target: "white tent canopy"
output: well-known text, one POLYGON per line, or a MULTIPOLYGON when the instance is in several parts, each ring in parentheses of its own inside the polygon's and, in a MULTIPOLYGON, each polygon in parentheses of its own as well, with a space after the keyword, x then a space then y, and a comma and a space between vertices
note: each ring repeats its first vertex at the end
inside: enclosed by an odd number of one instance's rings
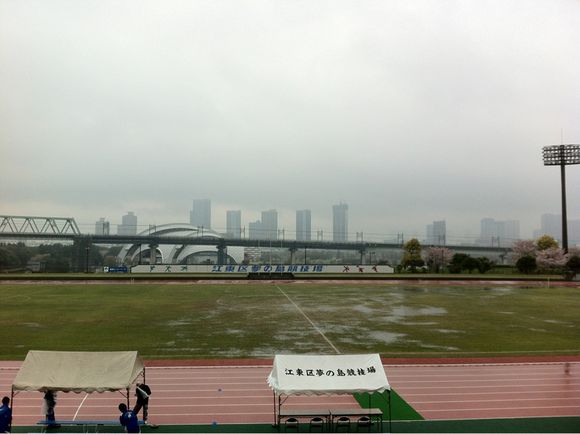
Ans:
POLYGON ((89 393, 98 392, 128 390, 140 375, 144 374, 144 364, 136 351, 120 352, 70 352, 48 351, 29 351, 12 385, 12 391, 45 391, 49 390, 80 393, 85 392, 89 393))
POLYGON ((268 378, 268 384, 277 395, 292 395, 305 394, 309 395, 334 394, 349 394, 357 392, 384 392, 390 388, 379 354, 366 354, 362 355, 276 355, 274 361, 273 368, 268 378))

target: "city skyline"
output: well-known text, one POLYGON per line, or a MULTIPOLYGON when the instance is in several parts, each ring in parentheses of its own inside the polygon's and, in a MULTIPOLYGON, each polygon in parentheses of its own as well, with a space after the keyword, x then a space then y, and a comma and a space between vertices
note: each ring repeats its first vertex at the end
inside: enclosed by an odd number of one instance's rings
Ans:
MULTIPOLYGON (((472 234, 460 234, 451 230, 449 240, 446 219, 438 220, 426 225, 423 232, 408 233, 402 232, 389 232, 373 233, 355 230, 348 231, 348 204, 342 203, 332 206, 333 217, 342 220, 346 216, 346 229, 339 221, 336 228, 343 227, 340 231, 335 230, 334 223, 331 228, 312 227, 312 214, 310 210, 296 210, 294 226, 278 225, 279 216, 276 209, 261 211, 259 220, 243 222, 242 217, 242 210, 226 210, 226 226, 212 224, 214 232, 230 238, 279 239, 295 239, 301 241, 317 240, 350 241, 358 241, 360 237, 366 241, 395 242, 416 238, 423 243, 431 245, 462 244, 475 244, 485 246, 507 246, 519 239, 536 239, 543 235, 549 235, 561 242, 561 215, 547 213, 540 215, 539 228, 530 236, 521 236, 519 228, 519 220, 498 220, 488 217, 481 218, 479 222, 479 232, 472 234), (336 232, 341 232, 337 237, 336 232)), ((93 225, 97 234, 114 234, 110 227, 118 226, 117 234, 131 234, 127 230, 142 232, 147 231, 150 225, 145 224, 137 225, 137 216, 131 211, 122 217, 122 224, 115 224, 102 217, 93 225)), ((568 219, 570 238, 572 244, 580 245, 580 220, 568 219)), ((184 222, 163 222, 158 224, 178 224, 184 222)))
MULTIPOLYGON (((423 235, 427 223, 446 219, 448 236, 479 237, 479 221, 487 216, 498 221, 519 220, 521 237, 530 238, 544 213, 561 213, 558 167, 543 167, 542 146, 580 142, 580 80, 580 57, 578 52, 580 3, 568 0, 528 0, 524 9, 516 0, 492 0, 485 2, 380 1, 284 2, 218 0, 205 2, 143 0, 74 2, 55 0, 48 2, 0 1, 0 81, 3 91, 0 106, 0 214, 73 217, 88 233, 101 216, 116 224, 127 209, 135 212, 141 225, 188 221, 192 197, 212 197, 213 227, 224 229, 226 210, 242 210, 245 223, 260 219, 261 210, 277 209, 279 228, 295 228, 295 210, 308 209, 312 212, 312 231, 332 232, 332 203, 349 203, 349 232, 423 235)), ((580 167, 567 170, 568 218, 580 220, 580 167)))

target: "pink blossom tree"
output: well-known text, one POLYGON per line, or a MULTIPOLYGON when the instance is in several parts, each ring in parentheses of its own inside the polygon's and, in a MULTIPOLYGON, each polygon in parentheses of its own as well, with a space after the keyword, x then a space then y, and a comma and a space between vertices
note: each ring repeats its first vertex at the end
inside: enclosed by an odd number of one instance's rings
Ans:
POLYGON ((532 240, 518 240, 513 243, 512 248, 511 260, 515 263, 521 258, 527 256, 536 257, 537 248, 536 243, 532 240))
POLYGON ((550 247, 543 250, 538 251, 536 255, 536 262, 539 270, 545 271, 549 271, 561 269, 565 267, 567 262, 569 258, 569 254, 565 254, 563 250, 556 247, 550 247))
POLYGON ((443 247, 429 247, 425 252, 425 262, 433 269, 437 271, 448 266, 450 264, 453 257, 453 253, 450 249, 443 247))

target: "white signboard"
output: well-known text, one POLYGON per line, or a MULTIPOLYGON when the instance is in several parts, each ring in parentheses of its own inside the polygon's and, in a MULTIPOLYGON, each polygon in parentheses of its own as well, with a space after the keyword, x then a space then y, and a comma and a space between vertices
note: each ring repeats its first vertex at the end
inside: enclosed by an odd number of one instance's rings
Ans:
POLYGON ((187 265, 165 264, 156 264, 152 265, 138 265, 131 268, 131 273, 200 273, 223 274, 241 274, 246 275, 250 273, 281 273, 304 274, 322 274, 326 273, 341 274, 368 274, 393 273, 394 271, 392 267, 385 265, 331 265, 319 264, 285 265, 277 264, 255 265, 187 265))

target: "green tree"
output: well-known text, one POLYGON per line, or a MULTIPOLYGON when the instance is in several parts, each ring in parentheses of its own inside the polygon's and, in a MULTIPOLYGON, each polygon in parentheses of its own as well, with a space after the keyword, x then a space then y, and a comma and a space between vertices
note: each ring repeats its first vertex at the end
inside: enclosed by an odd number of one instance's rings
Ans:
POLYGON ((484 257, 479 257, 481 258, 477 258, 477 267, 478 271, 482 274, 484 274, 492 268, 494 264, 493 262, 488 259, 490 258, 484 257))
POLYGON ((536 259, 533 257, 528 255, 526 256, 522 256, 516 263, 516 268, 521 272, 527 274, 529 274, 533 272, 537 269, 536 259))
POLYGON ((463 271, 467 271, 471 274, 477 268, 482 274, 491 269, 492 264, 488 258, 474 258, 467 254, 459 253, 454 254, 449 267, 450 272, 455 273, 459 273, 463 271))
POLYGON ((419 241, 415 238, 414 238, 412 239, 411 239, 405 243, 404 248, 405 252, 414 255, 420 255, 422 250, 422 247, 419 241))
POLYGON ((536 242, 536 247, 537 245, 538 250, 542 251, 551 248, 558 248, 558 242, 552 237, 548 235, 543 235, 543 236, 539 238, 536 242))
POLYGON ((571 271, 575 274, 578 274, 580 271, 580 257, 575 255, 569 258, 566 264, 566 268, 571 271))
POLYGON ((17 256, 13 251, 13 250, 6 247, 0 247, 0 270, 6 270, 12 268, 18 267, 20 264, 19 258, 17 256))
POLYGON ((70 265, 69 261, 63 258, 56 258, 51 256, 47 260, 45 264, 45 271, 47 272, 62 273, 66 273, 70 271, 70 265))
POLYGON ((23 242, 20 242, 13 246, 13 250, 14 254, 18 257, 19 263, 20 266, 25 267, 33 255, 32 248, 26 246, 23 242))
POLYGON ((469 255, 461 253, 457 253, 453 255, 451 262, 449 265, 449 271, 452 273, 460 273, 464 269, 463 264, 465 260, 469 257, 469 255))
POLYGON ((421 245, 419 241, 415 238, 408 241, 404 246, 404 251, 403 258, 401 262, 401 266, 405 269, 409 268, 413 272, 415 272, 417 267, 421 267, 424 265, 424 261, 421 256, 421 245))
POLYGON ((478 268, 479 263, 477 259, 472 257, 468 254, 467 256, 463 261, 461 265, 462 269, 466 270, 470 273, 474 272, 472 271, 478 268))

